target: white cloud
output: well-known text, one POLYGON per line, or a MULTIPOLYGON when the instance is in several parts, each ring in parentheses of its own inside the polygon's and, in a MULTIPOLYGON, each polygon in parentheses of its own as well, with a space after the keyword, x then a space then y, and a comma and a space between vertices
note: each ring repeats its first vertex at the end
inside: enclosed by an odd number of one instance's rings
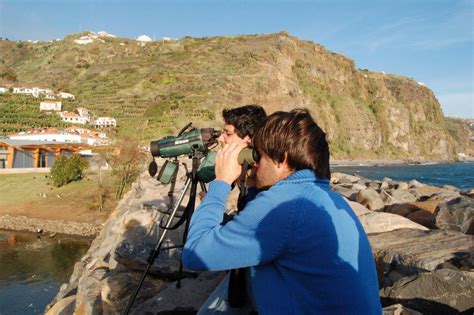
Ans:
POLYGON ((474 93, 451 93, 437 96, 442 108, 443 112, 445 116, 465 118, 474 119, 474 93))
POLYGON ((454 45, 472 42, 472 38, 470 37, 467 37, 463 38, 455 38, 437 39, 433 39, 425 40, 413 43, 412 45, 414 48, 425 49, 436 49, 454 45))

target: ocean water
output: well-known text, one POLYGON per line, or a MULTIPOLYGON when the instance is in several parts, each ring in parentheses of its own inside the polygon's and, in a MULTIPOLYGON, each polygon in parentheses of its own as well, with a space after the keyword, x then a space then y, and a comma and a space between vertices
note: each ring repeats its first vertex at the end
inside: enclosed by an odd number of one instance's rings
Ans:
POLYGON ((92 240, 74 238, 66 236, 58 236, 53 239, 46 236, 39 237, 33 233, 0 230, 0 315, 15 314, 42 314, 47 304, 49 304, 57 293, 61 284, 68 281, 72 273, 74 264, 86 253, 92 240))
POLYGON ((354 174, 365 177, 369 179, 381 180, 385 177, 389 177, 393 180, 403 181, 407 182, 414 179, 422 183, 436 186, 451 185, 463 190, 467 190, 474 187, 474 162, 469 162, 465 163, 449 163, 422 165, 396 165, 374 166, 340 166, 332 167, 330 171, 337 172, 341 172, 349 174, 354 174))

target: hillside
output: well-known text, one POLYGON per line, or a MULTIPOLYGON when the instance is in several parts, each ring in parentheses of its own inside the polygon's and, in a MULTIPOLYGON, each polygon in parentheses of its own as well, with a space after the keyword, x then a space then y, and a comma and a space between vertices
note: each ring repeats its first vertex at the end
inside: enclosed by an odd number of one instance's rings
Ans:
MULTIPOLYGON (((86 33, 67 36, 62 41, 33 43, 0 40, 0 84, 8 86, 39 86, 73 93, 77 98, 72 107, 86 107, 97 115, 108 115, 117 118, 120 135, 135 134, 145 141, 173 133, 190 121, 200 127, 219 126, 221 108, 253 103, 260 103, 270 112, 304 106, 313 111, 318 122, 328 134, 334 158, 365 158, 448 159, 468 150, 465 136, 449 130, 439 104, 431 90, 409 78, 357 69, 353 61, 339 54, 333 53, 314 43, 300 40, 285 33, 231 37, 185 38, 179 40, 155 41, 143 45, 132 39, 103 37, 87 45, 79 45, 73 41, 86 33)), ((0 99, 0 106, 6 105, 0 99)))

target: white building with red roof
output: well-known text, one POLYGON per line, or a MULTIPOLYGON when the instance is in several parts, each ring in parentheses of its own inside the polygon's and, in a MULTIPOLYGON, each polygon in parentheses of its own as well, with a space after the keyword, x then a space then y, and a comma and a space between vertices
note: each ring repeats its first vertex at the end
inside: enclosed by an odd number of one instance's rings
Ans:
POLYGON ((69 123, 82 124, 82 125, 86 124, 90 121, 87 117, 83 117, 76 113, 70 112, 64 111, 66 112, 60 112, 59 115, 61 116, 62 120, 69 123))
POLYGON ((85 117, 86 118, 90 121, 90 114, 88 109, 84 108, 77 108, 76 111, 81 117, 85 117))

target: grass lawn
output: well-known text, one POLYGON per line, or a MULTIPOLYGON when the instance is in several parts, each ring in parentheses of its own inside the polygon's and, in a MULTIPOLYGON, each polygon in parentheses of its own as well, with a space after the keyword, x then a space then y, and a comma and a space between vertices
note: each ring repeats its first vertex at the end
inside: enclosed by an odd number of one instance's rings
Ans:
POLYGON ((99 212, 99 198, 98 177, 98 173, 86 173, 85 178, 79 181, 73 182, 58 188, 52 186, 46 174, 35 173, 27 174, 4 174, 0 175, 0 214, 21 215, 38 218, 49 219, 56 219, 79 222, 92 223, 101 223, 105 221, 108 215, 115 207, 117 202, 113 197, 113 183, 109 172, 102 171, 102 176, 105 186, 110 192, 105 202, 103 211, 99 212))

